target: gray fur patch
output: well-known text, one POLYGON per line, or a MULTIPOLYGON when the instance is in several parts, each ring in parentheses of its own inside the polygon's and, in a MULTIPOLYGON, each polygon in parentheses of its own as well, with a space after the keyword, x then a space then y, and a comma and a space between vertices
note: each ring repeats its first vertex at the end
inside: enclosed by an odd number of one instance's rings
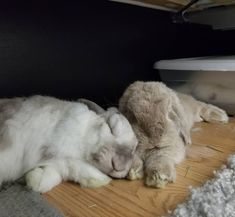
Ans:
POLYGON ((95 103, 89 100, 81 98, 82 99, 78 99, 78 102, 82 103, 86 105, 87 105, 88 109, 95 112, 95 113, 99 114, 103 114, 105 111, 102 107, 95 103))
POLYGON ((6 143, 1 142, 0 145, 0 151, 3 151, 8 148, 8 145, 4 144, 6 143))
POLYGON ((12 144, 11 141, 11 140, 7 132, 6 133, 7 128, 3 127, 0 131, 0 151, 3 151, 10 148, 12 144))
POLYGON ((23 99, 19 98, 15 98, 13 99, 1 99, 0 102, 0 151, 2 151, 11 147, 11 140, 9 134, 8 136, 8 132, 10 125, 8 124, 14 117, 14 116, 21 107, 23 99))
POLYGON ((209 96, 209 100, 215 100, 217 98, 217 94, 216 93, 213 93, 209 96))
POLYGON ((131 159, 133 157, 132 154, 131 149, 130 149, 126 146, 118 146, 115 151, 117 155, 122 156, 126 159, 131 159))
POLYGON ((49 146, 48 145, 44 145, 41 149, 41 160, 49 160, 53 158, 54 156, 49 150, 49 146))

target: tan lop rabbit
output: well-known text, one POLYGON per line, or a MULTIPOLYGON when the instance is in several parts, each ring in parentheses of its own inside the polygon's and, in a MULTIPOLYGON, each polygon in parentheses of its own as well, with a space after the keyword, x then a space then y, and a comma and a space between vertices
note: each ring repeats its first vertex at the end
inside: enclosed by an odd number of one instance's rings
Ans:
POLYGON ((137 81, 130 85, 125 91, 119 102, 119 109, 127 118, 131 124, 139 142, 135 158, 128 176, 130 180, 140 179, 145 176, 145 181, 146 185, 161 188, 165 186, 169 182, 173 182, 176 177, 175 165, 181 162, 185 157, 186 145, 191 143, 190 130, 194 122, 204 121, 213 122, 228 122, 228 116, 223 110, 215 106, 198 101, 188 95, 177 93, 160 82, 143 82, 137 81))

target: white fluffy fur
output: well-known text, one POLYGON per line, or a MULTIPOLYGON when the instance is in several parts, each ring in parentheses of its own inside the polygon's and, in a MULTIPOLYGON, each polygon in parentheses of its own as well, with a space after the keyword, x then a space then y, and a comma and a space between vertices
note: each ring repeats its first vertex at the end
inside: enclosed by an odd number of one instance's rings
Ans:
POLYGON ((0 100, 0 183, 8 181, 13 181, 21 177, 25 173, 27 185, 36 191, 45 192, 52 188, 63 180, 71 180, 79 183, 85 187, 98 187, 107 184, 111 180, 107 175, 119 178, 124 177, 128 172, 132 162, 132 157, 136 147, 137 141, 131 127, 126 119, 115 110, 111 109, 100 115, 88 109, 85 104, 78 102, 71 102, 59 100, 51 97, 35 96, 28 98, 22 98, 4 99, 0 100))

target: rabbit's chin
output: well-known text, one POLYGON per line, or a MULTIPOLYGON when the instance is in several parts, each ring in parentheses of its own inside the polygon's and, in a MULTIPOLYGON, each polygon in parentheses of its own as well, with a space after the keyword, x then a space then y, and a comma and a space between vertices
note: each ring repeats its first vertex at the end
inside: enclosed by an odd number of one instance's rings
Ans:
MULTIPOLYGON (((117 179, 121 178, 125 178, 127 175, 129 171, 132 164, 132 161, 126 163, 125 169, 124 167, 122 170, 117 170, 113 167, 112 163, 109 163, 109 161, 107 161, 103 164, 97 163, 99 164, 93 162, 93 166, 94 166, 102 172, 107 175, 113 178, 117 178, 117 179)), ((102 162, 104 162, 103 160, 102 162)))
POLYGON ((114 167, 108 174, 109 176, 113 178, 123 178, 127 177, 129 171, 132 165, 132 162, 134 161, 130 161, 126 163, 126 167, 122 170, 118 170, 120 171, 114 169, 114 167))
POLYGON ((112 170, 114 171, 111 171, 108 175, 113 178, 125 178, 127 176, 128 172, 128 170, 122 171, 118 171, 112 170))
POLYGON ((113 178, 124 178, 126 177, 128 173, 130 168, 128 167, 127 167, 123 170, 118 171, 113 168, 113 167, 108 164, 107 164, 104 166, 99 165, 95 164, 93 164, 94 166, 102 172, 109 176, 113 178))

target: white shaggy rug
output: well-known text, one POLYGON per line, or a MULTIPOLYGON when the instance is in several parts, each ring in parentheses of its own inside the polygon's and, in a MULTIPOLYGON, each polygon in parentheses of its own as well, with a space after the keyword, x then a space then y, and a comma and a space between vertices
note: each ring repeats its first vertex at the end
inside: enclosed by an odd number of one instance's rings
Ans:
POLYGON ((215 178, 206 182, 202 187, 196 188, 190 188, 190 194, 188 199, 185 203, 178 205, 174 211, 167 216, 170 217, 235 217, 235 155, 231 155, 227 161, 227 165, 222 167, 219 171, 215 172, 215 178))

